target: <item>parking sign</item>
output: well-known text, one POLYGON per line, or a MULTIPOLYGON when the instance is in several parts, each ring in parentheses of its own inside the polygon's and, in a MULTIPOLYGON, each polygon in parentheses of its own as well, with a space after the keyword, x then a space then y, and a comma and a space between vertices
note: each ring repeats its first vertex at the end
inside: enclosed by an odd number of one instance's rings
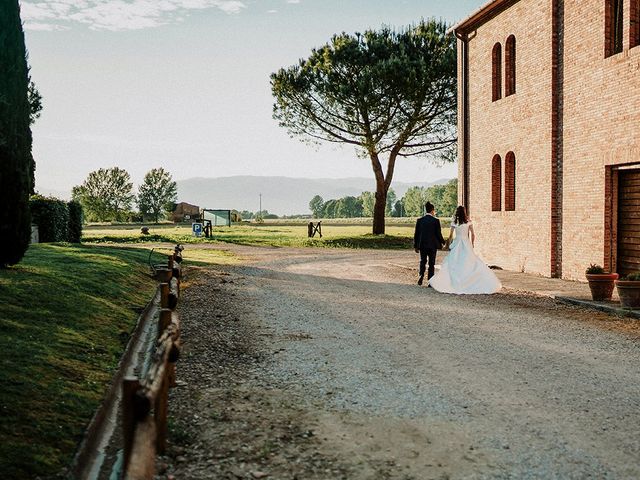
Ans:
POLYGON ((202 223, 192 223, 192 234, 197 237, 199 237, 202 235, 203 227, 202 223))

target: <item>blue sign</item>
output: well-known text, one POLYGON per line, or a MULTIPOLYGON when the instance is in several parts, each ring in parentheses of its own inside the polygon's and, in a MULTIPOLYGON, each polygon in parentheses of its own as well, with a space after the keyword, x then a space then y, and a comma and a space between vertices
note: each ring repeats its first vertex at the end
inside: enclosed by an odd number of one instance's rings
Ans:
POLYGON ((199 237, 202 235, 203 229, 203 224, 201 223, 192 223, 192 232, 194 236, 199 237))

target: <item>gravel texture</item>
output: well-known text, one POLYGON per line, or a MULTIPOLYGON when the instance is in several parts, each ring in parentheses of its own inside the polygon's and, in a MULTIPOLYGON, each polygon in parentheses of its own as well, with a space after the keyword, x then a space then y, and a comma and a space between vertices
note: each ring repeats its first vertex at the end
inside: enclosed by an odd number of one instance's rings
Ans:
POLYGON ((407 252, 306 250, 229 247, 245 259, 243 267, 191 270, 180 309, 183 324, 184 354, 178 365, 179 387, 172 392, 170 450, 160 462, 161 478, 388 479, 470 478, 477 479, 631 479, 640 478, 640 329, 635 322, 556 303, 551 299, 514 291, 488 296, 452 296, 414 285, 415 273, 398 266, 414 258, 407 252))

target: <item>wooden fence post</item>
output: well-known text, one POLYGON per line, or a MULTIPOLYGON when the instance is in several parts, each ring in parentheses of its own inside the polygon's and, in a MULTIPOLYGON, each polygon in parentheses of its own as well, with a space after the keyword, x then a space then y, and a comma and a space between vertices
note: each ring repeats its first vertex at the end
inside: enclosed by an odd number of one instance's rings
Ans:
POLYGON ((180 282, 180 281, 182 274, 181 269, 181 265, 175 261, 172 272, 172 277, 175 278, 180 282))
POLYGON ((169 355, 169 359, 168 368, 169 366, 168 381, 169 387, 172 388, 176 387, 177 383, 176 381, 177 377, 176 370, 176 366, 177 360, 179 356, 179 348, 175 341, 172 345, 171 351, 169 355))
POLYGON ((150 415, 144 419, 137 423, 134 441, 134 444, 128 466, 123 472, 123 480, 150 480, 155 478, 156 442, 155 421, 150 415))
POLYGON ((154 413, 156 426, 156 446, 158 453, 163 454, 166 449, 166 443, 168 428, 167 424, 168 408, 168 386, 167 369, 163 369, 164 378, 163 378, 161 387, 156 398, 154 409, 154 413))
POLYGON ((172 313, 171 309, 166 308, 162 308, 160 311, 157 335, 157 339, 159 339, 165 331, 170 324, 171 323, 172 313))
POLYGON ((140 387, 140 383, 137 377, 124 377, 122 384, 122 429, 124 452, 124 460, 123 471, 126 471, 130 457, 134 438, 136 422, 135 407, 135 396, 137 391, 140 387))
POLYGON ((176 309, 179 297, 179 282, 177 278, 172 278, 169 283, 169 287, 168 300, 167 308, 176 309))
POLYGON ((161 297, 161 308, 168 308, 169 304, 169 283, 161 283, 160 285, 161 297))

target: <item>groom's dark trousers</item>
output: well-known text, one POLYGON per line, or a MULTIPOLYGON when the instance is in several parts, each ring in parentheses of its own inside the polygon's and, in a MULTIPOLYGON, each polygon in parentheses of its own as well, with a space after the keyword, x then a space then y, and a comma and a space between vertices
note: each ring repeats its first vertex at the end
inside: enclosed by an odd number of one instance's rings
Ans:
POLYGON ((414 238, 414 249, 419 250, 420 254, 419 275, 423 277, 426 269, 426 265, 428 261, 428 273, 427 278, 430 279, 434 274, 435 263, 437 250, 445 243, 442 234, 440 221, 434 216, 429 214, 418 219, 416 223, 414 238))
POLYGON ((420 249, 420 253, 419 276, 423 277, 425 273, 427 263, 428 261, 428 271, 427 278, 430 279, 434 274, 435 268, 435 264, 437 249, 420 249))

